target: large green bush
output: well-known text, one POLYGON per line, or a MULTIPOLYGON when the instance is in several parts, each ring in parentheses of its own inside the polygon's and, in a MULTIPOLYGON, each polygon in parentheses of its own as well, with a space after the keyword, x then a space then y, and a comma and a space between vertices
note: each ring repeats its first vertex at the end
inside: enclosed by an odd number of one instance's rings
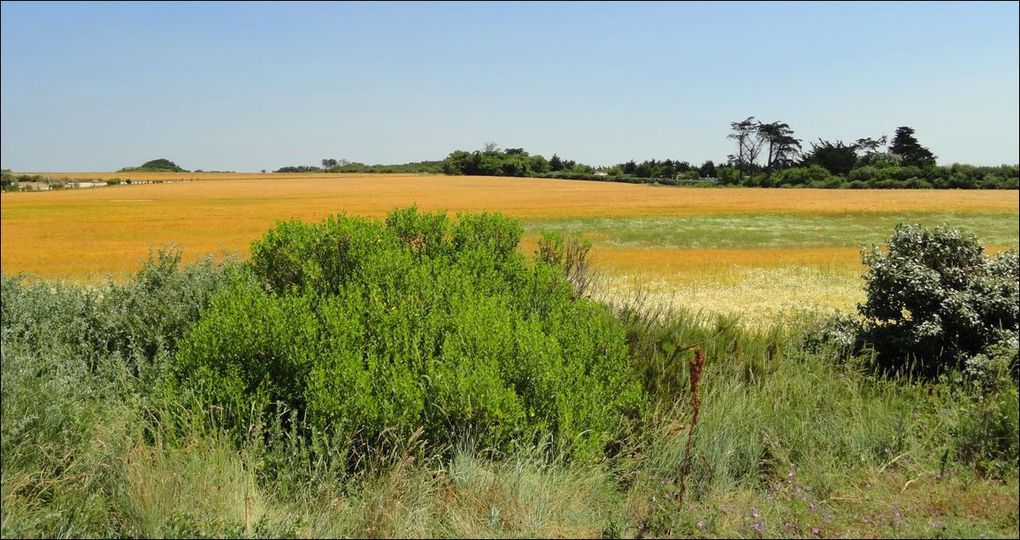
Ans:
POLYGON ((481 446, 503 449, 551 436, 560 449, 577 457, 595 457, 613 437, 623 416, 638 413, 644 402, 642 389, 630 376, 623 328, 601 304, 575 297, 562 267, 539 260, 532 262, 516 251, 522 227, 498 214, 465 215, 452 225, 443 214, 422 214, 413 208, 391 212, 384 224, 358 218, 334 217, 316 225, 282 222, 253 245, 249 274, 240 275, 212 300, 212 307, 188 334, 177 357, 179 375, 225 413, 227 421, 245 430, 281 406, 297 412, 306 432, 350 439, 356 448, 377 444, 384 433, 408 436, 419 427, 432 445, 455 444, 469 437, 481 446))
MULTIPOLYGON (((1016 343, 1018 331, 1018 256, 1014 249, 988 258, 974 235, 944 226, 929 229, 916 225, 898 225, 884 249, 873 247, 864 253, 867 299, 858 309, 865 319, 863 337, 878 351, 878 360, 883 368, 932 376, 949 369, 960 369, 966 360, 1008 342, 1016 343)), ((1012 370, 1016 372, 1015 355, 1012 370)))

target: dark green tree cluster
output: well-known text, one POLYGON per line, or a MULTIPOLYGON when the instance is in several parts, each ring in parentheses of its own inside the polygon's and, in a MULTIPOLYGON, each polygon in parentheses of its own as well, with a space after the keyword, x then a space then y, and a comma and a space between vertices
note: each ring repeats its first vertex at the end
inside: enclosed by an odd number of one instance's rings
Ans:
POLYGON ((609 168, 608 173, 614 176, 623 176, 654 179, 675 179, 680 175, 690 175, 693 171, 696 175, 696 170, 689 162, 669 159, 659 161, 651 159, 638 163, 632 160, 609 168))
POLYGON ((720 184, 766 187, 856 188, 965 188, 1017 189, 1020 184, 1020 168, 1016 165, 1004 165, 996 167, 978 167, 966 165, 937 166, 933 153, 919 143, 912 128, 904 126, 898 128, 886 151, 881 150, 887 141, 886 137, 859 139, 852 143, 820 139, 804 151, 786 123, 763 124, 751 117, 743 121, 731 123, 732 132, 728 137, 737 143, 737 153, 730 155, 728 165, 717 172, 720 184))
POLYGON ((522 149, 512 149, 500 150, 490 143, 483 150, 471 152, 458 150, 451 153, 443 163, 443 173, 453 175, 476 175, 499 176, 532 177, 542 175, 551 171, 550 161, 540 155, 531 155, 522 149))
POLYGON ((591 166, 579 163, 574 160, 566 160, 562 159, 555 153, 549 161, 549 174, 554 176, 567 177, 572 174, 587 175, 592 175, 596 171, 591 166))
POLYGON ((316 166, 285 166, 273 171, 276 173, 300 173, 317 172, 321 172, 324 170, 320 167, 316 166))
POLYGON ((162 158, 148 161, 137 167, 129 167, 121 169, 119 172, 189 172, 189 171, 180 167, 176 164, 168 159, 162 158))

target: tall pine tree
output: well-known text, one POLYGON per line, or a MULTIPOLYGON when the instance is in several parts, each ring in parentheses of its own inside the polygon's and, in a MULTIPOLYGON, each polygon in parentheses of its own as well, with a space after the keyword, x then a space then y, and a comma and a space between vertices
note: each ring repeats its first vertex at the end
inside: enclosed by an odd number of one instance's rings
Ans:
POLYGON ((894 138, 890 145, 890 152, 902 156, 904 165, 926 166, 935 165, 936 156, 926 148, 920 145, 914 136, 915 130, 909 127, 903 126, 897 128, 894 138))

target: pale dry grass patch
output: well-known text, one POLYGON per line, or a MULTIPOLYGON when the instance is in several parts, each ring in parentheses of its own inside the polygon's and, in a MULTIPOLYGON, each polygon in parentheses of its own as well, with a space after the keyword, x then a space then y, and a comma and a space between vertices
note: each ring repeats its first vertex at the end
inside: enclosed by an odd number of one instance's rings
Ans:
POLYGON ((548 463, 537 457, 521 455, 494 461, 480 458, 470 452, 458 452, 448 463, 442 464, 401 460, 392 467, 345 486, 329 486, 320 493, 310 495, 291 512, 306 518, 296 532, 302 537, 331 537, 412 538, 435 537, 470 538, 532 537, 549 538, 590 538, 599 536, 618 495, 614 492, 612 479, 605 472, 548 463))
POLYGON ((198 441, 180 448, 167 448, 138 441, 121 458, 121 502, 127 529, 136 534, 148 537, 187 534, 190 526, 214 526, 221 529, 235 529, 245 535, 251 535, 254 527, 266 513, 266 504, 251 469, 246 467, 242 457, 225 443, 210 441, 198 441))
POLYGON ((711 280, 724 279, 732 267, 769 269, 770 268, 800 266, 816 268, 820 271, 843 273, 863 271, 859 248, 838 247, 784 248, 632 248, 598 245, 592 251, 593 262, 602 267, 620 274, 643 273, 682 282, 707 279, 711 280))
POLYGON ((727 315, 738 315, 742 324, 750 328, 766 328, 779 321, 792 319, 795 315, 807 313, 828 314, 837 310, 846 313, 854 312, 856 304, 864 299, 861 277, 853 272, 831 271, 808 266, 800 266, 763 268, 731 266, 727 267, 708 267, 673 278, 647 273, 605 275, 595 297, 614 305, 623 305, 641 297, 647 306, 664 309, 685 308, 706 316, 727 315))
POLYGON ((448 486, 445 507, 448 521, 455 536, 466 537, 598 537, 609 514, 602 506, 613 496, 608 490, 611 480, 602 472, 544 464, 540 459, 519 458, 499 463, 490 463, 462 453, 454 459, 446 472, 448 486))

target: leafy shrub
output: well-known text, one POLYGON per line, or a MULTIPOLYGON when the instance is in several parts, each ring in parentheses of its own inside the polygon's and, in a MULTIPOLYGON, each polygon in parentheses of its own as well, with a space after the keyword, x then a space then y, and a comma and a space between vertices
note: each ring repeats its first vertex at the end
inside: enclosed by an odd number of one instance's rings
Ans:
POLYGON ((541 260, 531 263, 516 251, 521 225, 497 214, 465 215, 451 225, 443 214, 420 214, 414 208, 392 212, 384 224, 356 218, 334 217, 314 226, 284 221, 253 245, 250 273, 238 276, 213 299, 211 308, 190 332, 176 359, 181 379, 223 410, 228 422, 243 431, 280 406, 297 411, 304 431, 353 441, 356 450, 376 445, 387 432, 408 435, 420 427, 433 445, 455 444, 466 436, 485 446, 507 451, 517 442, 530 443, 551 434, 560 449, 580 458, 596 457, 612 438, 623 415, 639 414, 643 401, 641 387, 630 378, 623 329, 603 305, 575 297, 562 267, 541 260))
POLYGON ((807 167, 796 167, 787 169, 780 171, 774 175, 774 181, 776 185, 806 185, 814 183, 823 183, 831 180, 831 175, 825 168, 819 165, 813 164, 807 167))
POLYGON ((904 182, 902 186, 903 187, 911 189, 930 189, 934 187, 931 183, 924 179, 915 177, 911 177, 904 182))
POLYGON ((383 236, 381 230, 371 227, 367 220, 355 218, 340 220, 330 217, 319 227, 309 227, 297 220, 282 222, 260 239, 252 244, 250 266, 269 290, 278 294, 284 294, 293 290, 312 290, 336 293, 356 270, 369 251, 378 248, 386 251, 396 246, 397 238, 383 236), (384 241, 390 244, 383 246, 384 241))
POLYGON ((961 369, 965 360, 1009 338, 1015 341, 1018 333, 1018 254, 1011 250, 992 257, 984 256, 983 249, 973 234, 943 226, 930 230, 917 225, 898 225, 888 241, 885 252, 876 247, 864 251, 863 258, 867 268, 866 301, 858 307, 864 319, 864 338, 875 347, 881 367, 898 371, 910 371, 932 377, 946 369, 961 369))
POLYGON ((122 285, 113 282, 93 287, 88 286, 27 284, 19 277, 3 277, 2 325, 4 344, 23 343, 36 354, 51 354, 74 359, 93 371, 104 359, 115 358, 136 375, 151 371, 150 383, 164 368, 165 360, 176 352, 178 341, 206 306, 212 293, 225 282, 232 263, 214 264, 210 258, 181 268, 181 254, 174 247, 154 251, 135 276, 122 285))
POLYGON ((805 329, 802 338, 802 345, 805 350, 813 353, 818 352, 828 352, 833 357, 839 359, 845 359, 860 349, 861 327, 860 321, 850 316, 838 312, 830 316, 815 321, 805 329))
POLYGON ((922 169, 915 165, 905 165, 903 166, 883 168, 883 172, 887 174, 892 179, 900 181, 905 181, 914 177, 921 177, 924 173, 922 169))
POLYGON ((956 396, 961 406, 961 416, 953 431, 953 444, 958 459, 975 466, 981 474, 1003 478, 1015 473, 1020 450, 1020 406, 1016 384, 1017 352, 1018 341, 1014 338, 989 347, 986 351, 967 360, 964 372, 974 391, 956 396))
POLYGON ((881 180, 887 178, 879 168, 869 165, 868 165, 855 168, 849 172, 847 177, 850 182, 859 182, 868 183, 881 180))
POLYGON ((974 465, 980 473, 994 477, 1005 478, 1016 474, 1017 459, 1020 454, 1020 427, 1017 420, 1020 415, 1017 390, 1015 386, 1009 391, 1002 391, 970 398, 966 402, 963 408, 964 416, 954 430, 954 439, 957 455, 960 460, 974 465))

